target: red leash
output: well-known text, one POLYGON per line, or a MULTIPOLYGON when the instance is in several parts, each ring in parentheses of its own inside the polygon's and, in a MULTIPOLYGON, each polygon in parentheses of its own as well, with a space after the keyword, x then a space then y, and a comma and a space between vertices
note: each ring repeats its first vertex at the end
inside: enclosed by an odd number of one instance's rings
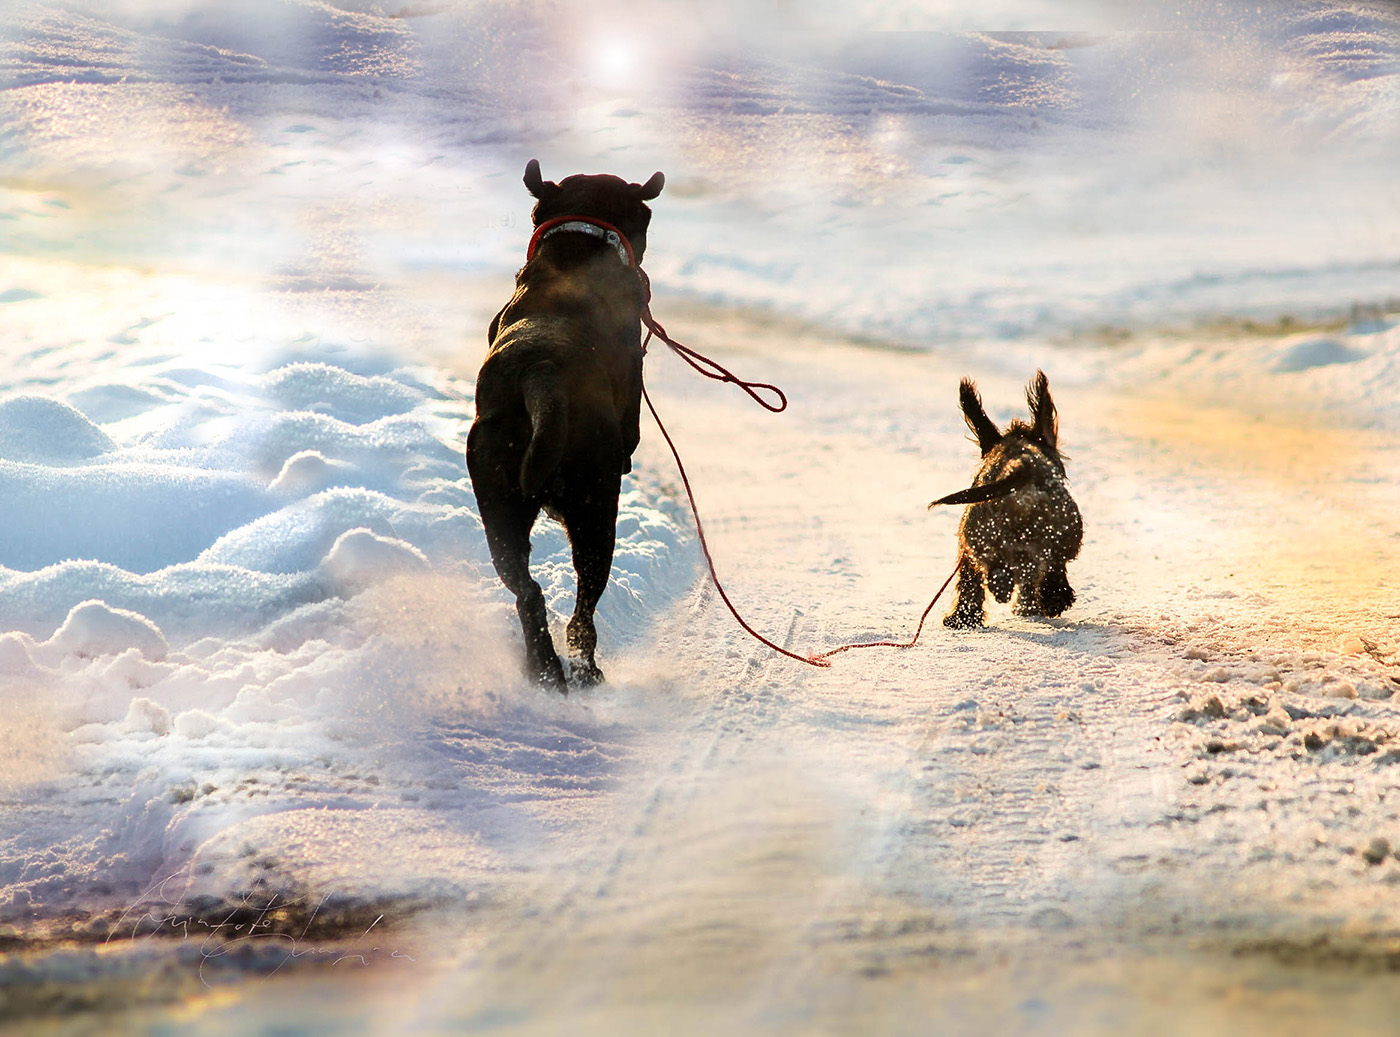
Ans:
POLYGON ((896 642, 884 641, 846 644, 812 656, 814 660, 825 660, 834 655, 854 649, 877 647, 890 647, 904 649, 913 648, 918 641, 927 617, 941 596, 958 572, 959 568, 955 567, 923 612, 912 639, 907 642, 896 642))
POLYGON ((717 574, 714 561, 708 543, 688 475, 675 445, 659 416, 643 383, 643 396, 650 412, 673 455, 686 492, 695 522, 699 541, 706 561, 711 579, 719 595, 739 625, 754 638, 777 653, 797 661, 828 669, 831 664, 820 657, 799 655, 780 646, 759 633, 744 620, 728 596, 717 574))
MULTIPOLYGON (((745 621, 729 598, 719 578, 699 514, 694 494, 684 464, 643 383, 643 396, 650 412, 671 452, 684 486, 696 525, 697 533, 711 579, 719 595, 739 625, 754 638, 777 653, 797 661, 823 668, 830 668, 829 657, 854 649, 875 647, 912 648, 917 644, 927 617, 958 571, 954 569, 924 610, 912 639, 907 642, 884 641, 846 644, 824 652, 802 656, 779 646, 755 630, 745 621)), ((731 379, 744 386, 763 385, 767 383, 739 383, 739 379, 731 379)), ((773 410, 765 401, 759 400, 761 404, 773 410)))
MULTIPOLYGON (((761 406, 773 413, 783 412, 789 404, 785 393, 773 384, 741 379, 717 362, 672 339, 650 312, 651 290, 649 278, 636 261, 629 241, 616 227, 592 217, 564 216, 547 221, 536 228, 527 250, 527 261, 533 257, 540 241, 552 231, 568 224, 581 224, 576 229, 590 233, 594 227, 619 253, 637 274, 644 296, 642 320, 648 331, 642 345, 643 355, 653 336, 659 338, 696 371, 710 379, 736 385, 761 406), (762 397, 760 389, 776 396, 776 404, 762 397)), ((648 408, 671 452, 681 478, 695 522, 698 537, 711 579, 720 597, 742 629, 759 642, 785 657, 820 668, 830 668, 829 657, 854 649, 878 647, 911 648, 917 644, 927 617, 958 571, 954 569, 924 610, 912 639, 907 642, 884 641, 846 644, 824 652, 800 655, 778 645, 755 630, 738 612, 719 579, 685 466, 643 383, 642 393, 648 408)))
MULTIPOLYGON (((679 356, 699 373, 711 379, 736 385, 761 406, 773 413, 780 413, 788 407, 787 397, 780 388, 769 383, 743 380, 715 361, 680 343, 669 336, 662 325, 651 315, 650 304, 652 295, 649 278, 639 266, 635 268, 643 287, 645 299, 642 320, 648 330, 642 348, 644 354, 653 335, 664 342, 679 356), (777 402, 771 403, 760 395, 759 390, 769 391, 776 396, 777 402)), ((653 418, 657 414, 652 407, 653 418)))

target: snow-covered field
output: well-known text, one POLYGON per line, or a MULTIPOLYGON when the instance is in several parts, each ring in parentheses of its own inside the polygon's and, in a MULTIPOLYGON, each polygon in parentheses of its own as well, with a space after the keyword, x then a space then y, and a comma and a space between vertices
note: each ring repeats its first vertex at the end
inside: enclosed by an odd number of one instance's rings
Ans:
MULTIPOLYGON (((1006 1032, 1392 1030, 1400 933, 1400 479, 1400 14, 1380 2, 918 5, 381 3, 376 0, 41 0, 0 8, 0 699, 0 1023, 22 1032, 1006 1032), (798 651, 905 635, 954 562, 957 513, 924 504, 965 484, 977 460, 956 409, 958 378, 974 376, 996 421, 1021 415, 1023 386, 1038 366, 1049 374, 1086 532, 1073 610, 1050 621, 991 607, 986 631, 927 629, 917 649, 843 654, 825 671, 781 659, 745 637, 712 594, 668 453, 649 427, 624 492, 613 578, 598 613, 606 685, 558 699, 522 681, 513 608, 490 567, 462 454, 488 318, 507 296, 530 230, 522 167, 534 156, 546 172, 667 173, 646 256, 659 317, 678 338, 788 392, 792 408, 774 417, 653 349, 647 381, 688 462, 727 588, 755 626, 798 651)), ((573 599, 567 542, 545 521, 535 533, 535 570, 561 623, 573 599)))

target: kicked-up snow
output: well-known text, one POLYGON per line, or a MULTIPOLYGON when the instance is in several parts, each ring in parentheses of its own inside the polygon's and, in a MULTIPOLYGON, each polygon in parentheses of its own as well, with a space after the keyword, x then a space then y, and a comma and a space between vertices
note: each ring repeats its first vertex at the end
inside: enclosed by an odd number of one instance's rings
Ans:
MULTIPOLYGON (((324 1032, 1063 1032, 1390 1028, 1400 865, 1397 484, 1400 19, 1370 0, 1291 0, 1287 4, 681 5, 33 0, 0 11, 0 951, 0 1019, 13 1026, 324 1032), (1055 621, 990 606, 985 630, 948 631, 938 604, 917 648, 846 653, 825 671, 777 657, 743 635, 710 589, 670 455, 649 425, 621 501, 613 574, 598 613, 604 685, 559 699, 522 679, 515 614, 491 567, 462 455, 488 320, 507 298, 530 231, 521 172, 533 156, 547 175, 666 172, 646 255, 656 315, 677 338, 787 392, 792 407, 774 417, 651 348, 647 383, 689 466, 722 580, 748 621, 799 656, 856 640, 903 639, 954 562, 957 513, 925 504, 966 484, 978 461, 956 407, 958 378, 975 377, 996 423, 1023 414, 1022 387, 1038 366, 1049 374, 1086 544, 1068 574, 1079 600, 1055 621)), ((573 572, 563 531, 542 519, 531 560, 560 628, 572 607, 573 572)))
MULTIPOLYGON (((199 872, 221 904, 238 886, 225 872, 240 860, 235 829, 258 815, 372 805, 382 791, 396 798, 430 769, 420 758, 415 779, 386 769, 397 748, 417 737, 436 696, 498 697, 506 686, 531 699, 510 665, 509 630, 493 615, 504 597, 492 575, 462 456, 472 388, 438 371, 393 364, 382 352, 287 343, 248 361, 234 337, 218 361, 194 368, 176 345, 133 340, 113 355, 108 344, 64 347, 64 373, 41 378, 48 395, 34 396, 27 373, 47 348, 23 342, 6 363, 8 384, 27 388, 3 402, 7 528, 0 580, 3 708, 7 717, 5 787, 23 824, 6 828, 1 900, 34 920, 138 900, 151 884, 199 872), (429 626, 447 623, 450 661, 433 649, 404 660, 398 640, 427 631, 411 614, 437 610, 429 626), (440 606, 414 595, 396 604, 390 587, 435 586, 440 606), (420 679, 438 666, 451 685, 433 690, 420 679), (392 634, 378 620, 403 610, 392 634)), ((629 482, 619 518, 628 540, 620 552, 605 625, 621 634, 644 595, 651 603, 690 581, 689 541, 670 506, 651 502, 629 482)), ((552 602, 572 595, 567 543, 558 527, 537 537, 537 562, 552 602)), ((228 314, 208 313, 210 340, 219 341, 228 314)))

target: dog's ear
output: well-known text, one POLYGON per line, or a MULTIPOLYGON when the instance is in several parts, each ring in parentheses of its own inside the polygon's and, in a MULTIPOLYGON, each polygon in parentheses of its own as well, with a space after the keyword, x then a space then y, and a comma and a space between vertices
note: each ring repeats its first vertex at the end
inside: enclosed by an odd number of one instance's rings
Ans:
POLYGON ((1031 413, 1035 430, 1040 439, 1053 450, 1057 449, 1058 429, 1058 420, 1056 408, 1050 394, 1047 377, 1043 371, 1038 369, 1035 377, 1027 388, 1027 400, 1031 413))
POLYGON ((960 402, 967 424, 976 437, 981 452, 984 457, 1002 441, 1002 435, 996 426, 987 416, 975 385, 970 379, 964 378, 960 384, 960 402))
POLYGON ((644 185, 633 185, 638 199, 642 201, 648 201, 657 197, 664 187, 665 179, 663 172, 657 171, 644 185))
POLYGON ((543 181, 539 161, 533 158, 528 161, 523 179, 524 184, 531 195, 537 199, 543 200, 546 194, 558 188, 553 182, 543 181))

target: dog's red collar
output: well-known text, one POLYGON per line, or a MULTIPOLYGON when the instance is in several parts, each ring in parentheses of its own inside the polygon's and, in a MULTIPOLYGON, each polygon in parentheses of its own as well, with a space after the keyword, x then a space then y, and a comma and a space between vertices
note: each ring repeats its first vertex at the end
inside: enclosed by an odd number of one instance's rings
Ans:
POLYGON ((603 240, 616 250, 624 265, 637 269, 634 253, 629 241, 616 227, 604 221, 590 217, 569 215, 548 220, 536 228, 527 248, 527 262, 534 257, 540 243, 546 238, 555 233, 568 232, 583 233, 603 240))

